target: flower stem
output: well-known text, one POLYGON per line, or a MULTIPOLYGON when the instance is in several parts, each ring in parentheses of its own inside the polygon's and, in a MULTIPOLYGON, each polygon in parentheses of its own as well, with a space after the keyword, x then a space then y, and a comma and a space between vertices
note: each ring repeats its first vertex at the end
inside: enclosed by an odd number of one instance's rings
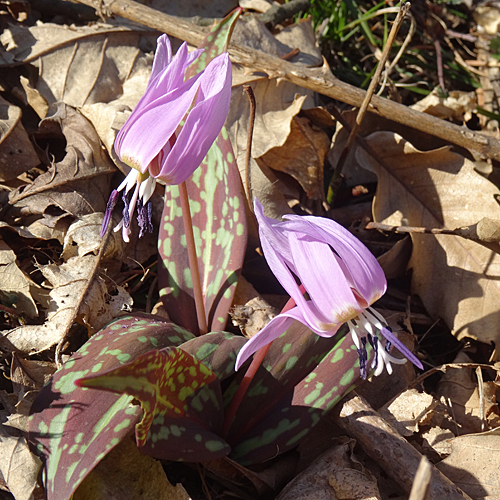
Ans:
POLYGON ((196 251, 189 201, 186 183, 184 181, 179 185, 180 199, 186 237, 186 243, 191 274, 194 297, 200 336, 208 332, 207 324, 200 276, 196 251))
MULTIPOLYGON (((221 437, 226 438, 237 411, 258 369, 262 363, 272 344, 272 342, 260 348, 255 354, 252 361, 245 374, 226 412, 224 421, 221 432, 221 437)), ((280 312, 285 312, 291 309, 295 306, 295 302, 291 297, 280 312)))

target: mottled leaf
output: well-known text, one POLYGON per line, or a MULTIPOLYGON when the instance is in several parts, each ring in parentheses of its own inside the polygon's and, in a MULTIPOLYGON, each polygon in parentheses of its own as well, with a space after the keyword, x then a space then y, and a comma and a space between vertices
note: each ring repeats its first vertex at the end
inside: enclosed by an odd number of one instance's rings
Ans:
POLYGON ((45 471, 45 484, 48 500, 66 500, 95 465, 134 428, 141 415, 140 407, 131 404, 133 397, 115 395, 102 391, 93 391, 75 386, 74 381, 90 374, 100 374, 125 364, 139 355, 154 349, 178 345, 192 338, 192 334, 156 316, 137 313, 118 318, 94 336, 71 357, 40 392, 31 409, 29 440, 31 447, 43 460, 45 471))
MULTIPOLYGON (((265 413, 259 412, 260 421, 253 420, 253 425, 242 435, 238 436, 238 441, 233 447, 230 457, 243 465, 259 463, 275 456, 277 448, 281 454, 296 446, 319 421, 324 414, 328 411, 348 392, 353 389, 360 380, 358 355, 350 335, 346 335, 345 328, 332 339, 328 339, 333 347, 315 368, 290 390, 281 392, 271 391, 276 400, 273 408, 265 413), (276 398, 276 394, 281 395, 281 399, 276 398)), ((254 406, 260 409, 260 403, 252 397, 254 406)), ((266 386, 262 385, 259 392, 263 393, 266 386)), ((259 387, 254 386, 254 392, 259 387)))
POLYGON ((242 12, 242 8, 238 7, 220 22, 213 26, 205 38, 198 47, 200 49, 205 49, 199 58, 190 67, 186 73, 186 80, 200 72, 209 64, 209 62, 222 53, 227 51, 228 45, 236 23, 242 12))
POLYGON ((136 439, 138 446, 144 446, 149 440, 148 453, 157 458, 196 461, 219 458, 229 453, 229 445, 210 431, 218 431, 222 421, 222 399, 220 385, 216 376, 212 371, 190 354, 178 348, 172 347, 143 354, 128 364, 106 373, 81 379, 76 382, 77 386, 94 388, 133 396, 140 401, 144 412, 142 420, 136 426, 136 439))
MULTIPOLYGON (((230 143, 224 128, 218 138, 209 151, 202 164, 186 182, 189 196, 201 280, 209 331, 222 330, 225 326, 235 289, 238 275, 243 262, 247 236, 244 203, 241 182, 230 143)), ((172 321, 193 332, 198 332, 190 269, 188 261, 178 186, 167 186, 165 194, 166 199, 163 214, 163 222, 159 232, 159 254, 163 264, 159 269, 159 286, 164 305, 172 321)))
MULTIPOLYGON (((241 182, 233 151, 226 129, 224 127, 201 165, 186 183, 189 197, 208 327, 210 332, 224 329, 234 293, 238 274, 243 262, 247 235, 244 202, 241 182)), ((167 186, 165 194, 166 198, 162 224, 159 235, 159 253, 162 264, 159 270, 159 290, 171 320, 193 332, 198 331, 190 270, 186 251, 173 250, 186 247, 182 214, 177 186, 167 186)), ((192 65, 186 77, 192 76, 203 69, 214 58, 226 49, 235 23, 242 10, 237 8, 233 13, 212 29, 200 47, 206 49, 198 60, 198 65, 192 65)))

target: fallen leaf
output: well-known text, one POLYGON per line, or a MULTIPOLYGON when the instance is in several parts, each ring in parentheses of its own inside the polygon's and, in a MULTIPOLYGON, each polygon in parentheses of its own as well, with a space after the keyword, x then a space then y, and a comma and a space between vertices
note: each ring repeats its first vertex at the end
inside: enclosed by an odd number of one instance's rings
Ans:
POLYGON ((21 315, 33 318, 38 317, 38 311, 37 306, 31 294, 32 290, 39 286, 28 278, 19 267, 16 261, 16 256, 13 250, 2 240, 0 240, 0 295, 2 298, 2 303, 11 307, 21 315))
POLYGON ((472 112, 475 111, 477 105, 475 92, 451 91, 445 98, 438 94, 440 91, 437 87, 434 91, 410 107, 415 110, 435 116, 442 119, 452 119, 463 123, 469 121, 472 116, 472 112))
POLYGON ((72 500, 134 500, 138 499, 145 500, 190 500, 190 497, 181 484, 174 486, 169 482, 161 464, 157 459, 141 454, 131 438, 125 439, 112 450, 87 476, 72 496, 72 500))
POLYGON ((41 467, 41 461, 30 453, 26 440, 19 431, 7 429, 0 423, 0 472, 9 490, 16 500, 31 500, 38 489, 38 496, 41 493, 40 488, 37 484, 38 475, 41 467))
POLYGON ((65 104, 61 103, 54 115, 42 121, 40 127, 60 126, 67 142, 66 155, 61 162, 52 165, 49 171, 37 177, 33 183, 10 193, 9 201, 23 216, 43 214, 49 206, 54 206, 67 213, 76 217, 91 213, 104 211, 109 195, 108 186, 109 179, 105 176, 114 172, 115 168, 105 152, 93 127, 80 113, 65 104))
POLYGON ((498 428, 488 432, 456 437, 451 441, 452 451, 451 455, 436 465, 437 468, 466 493, 475 499, 482 499, 489 495, 495 498, 500 497, 500 477, 498 473, 498 466, 500 459, 500 431, 498 428))
MULTIPOLYGON (((441 399, 442 403, 449 408, 448 413, 453 416, 452 430, 459 424, 459 433, 462 434, 483 431, 482 424, 488 425, 492 428, 500 426, 500 420, 498 406, 496 399, 496 392, 498 388, 494 382, 484 381, 483 386, 483 403, 480 399, 478 384, 472 368, 461 367, 463 368, 448 368, 440 381, 436 390, 436 397, 441 399), (484 414, 484 420, 480 418, 482 410, 484 414), (484 407, 481 409, 481 402, 484 407)), ((455 359, 453 363, 470 363, 471 359, 461 351, 455 359)))
POLYGON ((21 109, 11 104, 1 97, 0 98, 0 181, 6 181, 14 179, 23 173, 38 165, 40 161, 26 132, 21 122, 21 109))
POLYGON ((136 28, 132 29, 99 23, 88 26, 69 26, 47 23, 41 23, 27 28, 19 25, 9 27, 0 39, 3 44, 10 42, 7 48, 7 55, 17 63, 31 63, 38 68, 38 79, 34 87, 49 105, 62 101, 71 106, 75 107, 98 102, 108 102, 119 97, 122 91, 122 84, 132 71, 136 61, 142 53, 140 49, 142 36, 148 36, 152 43, 158 34, 136 28))
MULTIPOLYGON (((41 325, 24 325, 2 333, 4 337, 0 339, 0 345, 8 351, 18 350, 24 353, 41 352, 60 342, 65 336, 77 318, 97 331, 123 310, 124 306, 128 307, 132 306, 132 300, 128 293, 123 289, 118 288, 118 294, 110 296, 105 282, 98 277, 99 265, 107 262, 112 262, 115 254, 111 250, 105 255, 106 259, 101 261, 100 257, 92 253, 79 256, 77 250, 76 255, 69 258, 67 262, 60 265, 50 264, 39 268, 52 288, 49 294, 51 300, 47 312, 47 318, 45 323, 41 325)), ((77 220, 74 225, 83 230, 84 238, 80 241, 85 242, 85 237, 90 242, 97 239, 100 226, 94 223, 90 225, 77 220), (89 230, 93 230, 93 236, 89 236, 89 230)), ((69 234, 74 236, 77 232, 70 227, 69 234)), ((115 247, 115 252, 119 251, 121 247, 115 247)))
MULTIPOLYGON (((377 174, 379 181, 374 208, 374 217, 376 221, 391 225, 402 225, 433 228, 440 227, 454 228, 475 223, 484 217, 500 218, 500 207, 495 198, 499 188, 474 171, 472 162, 445 148, 427 152, 418 151, 409 143, 396 134, 380 132, 368 136, 368 142, 375 152, 389 164, 390 172, 385 170, 372 158, 360 148, 356 148, 356 159, 359 165, 373 169, 377 174)), ((500 341, 498 326, 500 315, 498 304, 500 300, 500 256, 477 243, 454 236, 412 233, 413 251, 409 266, 413 268, 412 291, 420 296, 428 312, 434 317, 442 317, 458 338, 471 337, 486 343, 493 342, 498 346, 500 341)))
POLYGON ((383 419, 395 427, 402 436, 411 436, 419 431, 419 427, 426 424, 433 413, 434 408, 438 406, 439 402, 430 395, 425 393, 421 393, 414 389, 410 389, 402 393, 398 397, 382 408, 378 410, 383 419))
POLYGON ((266 153, 260 158, 265 164, 273 169, 287 173, 298 181, 310 199, 317 200, 324 200, 324 188, 323 169, 325 157, 330 147, 330 139, 323 131, 313 126, 308 119, 295 116, 291 123, 290 133, 283 146, 274 148, 266 153))

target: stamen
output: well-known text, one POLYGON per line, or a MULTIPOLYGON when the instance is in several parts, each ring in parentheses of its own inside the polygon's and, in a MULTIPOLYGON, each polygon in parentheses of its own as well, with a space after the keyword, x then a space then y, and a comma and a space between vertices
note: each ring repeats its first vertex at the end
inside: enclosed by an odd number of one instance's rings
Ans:
POLYGON ((360 369, 360 375, 363 380, 366 380, 367 376, 367 358, 366 343, 366 339, 367 338, 363 337, 359 340, 361 340, 362 348, 358 349, 357 350, 358 355, 359 359, 360 369))
POLYGON ((130 218, 129 213, 130 203, 129 199, 128 194, 129 193, 125 192, 122 195, 122 200, 124 204, 124 207, 122 211, 123 220, 122 218, 123 226, 127 228, 130 227, 130 218))
POLYGON ((370 344, 373 349, 374 354, 374 358, 372 362, 371 368, 376 370, 378 365, 378 356, 379 358, 378 349, 378 344, 379 340, 377 336, 373 336, 369 334, 368 335, 368 340, 370 344))
POLYGON ((110 222, 112 214, 117 202, 119 194, 117 190, 113 190, 107 203, 107 204, 100 232, 100 238, 104 237, 110 222))
POLYGON ((148 201, 145 206, 140 198, 137 203, 137 219, 140 229, 139 238, 143 238, 142 237, 147 229, 151 234, 153 231, 153 226, 151 220, 151 216, 152 212, 151 207, 151 203, 152 202, 148 201))

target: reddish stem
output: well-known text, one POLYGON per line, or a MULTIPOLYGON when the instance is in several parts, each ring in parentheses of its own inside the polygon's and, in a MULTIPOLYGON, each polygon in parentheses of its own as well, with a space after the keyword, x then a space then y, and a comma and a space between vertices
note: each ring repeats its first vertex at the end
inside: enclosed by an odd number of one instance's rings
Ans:
POLYGON ((186 238, 186 243, 191 274, 194 298, 200 335, 206 334, 208 331, 201 283, 195 244, 189 201, 186 183, 182 182, 179 186, 180 198, 186 238))
MULTIPOLYGON (((221 437, 226 438, 237 411, 257 371, 264 359, 272 344, 272 342, 262 347, 255 353, 254 357, 243 378, 227 410, 221 432, 221 437)), ((291 297, 285 305, 281 312, 282 313, 287 311, 295 307, 295 302, 291 297)), ((302 284, 300 288, 303 293, 306 292, 302 284)))

